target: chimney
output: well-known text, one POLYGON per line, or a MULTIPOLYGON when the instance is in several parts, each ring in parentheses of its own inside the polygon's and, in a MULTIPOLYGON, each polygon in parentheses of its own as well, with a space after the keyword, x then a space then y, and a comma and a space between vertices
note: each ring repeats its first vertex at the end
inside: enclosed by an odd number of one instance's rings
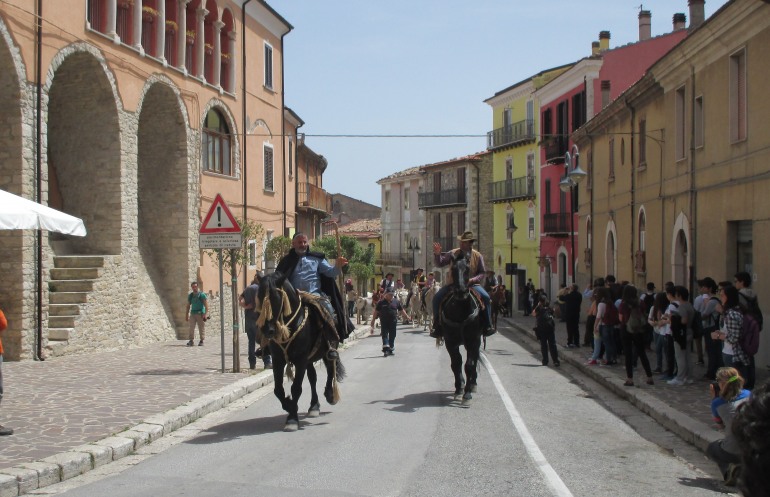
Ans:
POLYGON ((594 41, 592 42, 592 46, 591 55, 593 56, 598 55, 600 51, 599 47, 599 43, 598 41, 594 41))
POLYGON ((695 29, 701 25, 705 20, 705 7, 704 9, 705 0, 688 0, 689 9, 690 17, 690 30, 695 29))
POLYGON ((683 13, 676 13, 673 17, 673 30, 676 31, 686 28, 686 15, 683 13))
POLYGON ((599 39, 600 53, 609 49, 610 36, 610 32, 608 31, 601 31, 599 35, 599 39))
POLYGON ((639 41, 643 41, 647 40, 651 38, 651 11, 647 10, 641 10, 638 16, 639 22, 639 41))

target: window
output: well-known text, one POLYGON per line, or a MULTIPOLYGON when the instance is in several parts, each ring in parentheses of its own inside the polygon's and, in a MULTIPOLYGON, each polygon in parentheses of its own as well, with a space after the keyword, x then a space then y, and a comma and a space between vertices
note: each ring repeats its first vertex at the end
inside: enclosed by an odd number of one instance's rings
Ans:
POLYGON ((694 107, 694 147, 699 148, 704 146, 704 125, 703 102, 703 96, 699 96, 695 98, 694 107))
POLYGON ((446 213, 446 224, 445 228, 447 237, 452 237, 453 233, 453 213, 449 212, 451 213, 446 213))
POLYGON ((459 168, 457 171, 457 181, 458 197, 458 201, 463 203, 466 202, 466 168, 459 168))
POLYGON ((290 137, 288 147, 288 174, 289 178, 293 177, 293 171, 294 151, 294 146, 295 148, 293 137, 290 137))
POLYGON ((410 241, 411 238, 409 233, 404 233, 403 244, 403 250, 400 252, 403 254, 407 254, 409 250, 410 241))
POLYGON ((534 103, 531 99, 526 102, 526 115, 527 123, 526 121, 527 128, 526 132, 527 136, 532 136, 535 134, 534 127, 534 103))
POLYGON ((390 203, 390 190, 386 190, 384 193, 384 203, 383 207, 385 211, 389 211, 390 203))
MULTIPOLYGON (((514 219, 514 213, 515 212, 511 211, 510 212, 506 212, 506 227, 510 227, 514 219)), ((507 240, 510 242, 513 235, 512 231, 510 229, 506 229, 507 240)))
POLYGON ((729 71, 730 84, 729 89, 730 125, 731 139, 732 143, 746 139, 747 131, 746 113, 747 109, 746 74, 746 53, 744 48, 730 56, 729 71))
POLYGON ((235 175, 231 163, 231 137, 229 129, 223 115, 217 109, 210 109, 207 114, 204 123, 202 141, 202 170, 230 176, 235 175))
POLYGON ((248 240, 248 264, 249 268, 255 268, 256 266, 257 257, 256 240, 248 240))
POLYGON ((625 142, 624 138, 621 138, 620 151, 620 160, 621 166, 625 165, 625 142))
POLYGON ((551 211, 551 180, 546 178, 544 186, 544 193, 545 197, 544 201, 545 207, 545 213, 550 215, 551 211))
POLYGON ((615 154, 615 141, 612 137, 609 141, 609 153, 608 162, 609 166, 608 173, 608 181, 614 181, 615 173, 615 162, 614 158, 615 154))
POLYGON ((457 225, 457 231, 458 233, 462 233, 466 231, 466 213, 464 212, 460 212, 459 214, 458 212, 457 225))
POLYGON ((437 240, 441 238, 441 223, 440 214, 436 213, 438 214, 434 214, 433 225, 433 235, 435 240, 437 240))
POLYGON ((551 138, 552 132, 552 111, 550 108, 545 110, 542 114, 542 127, 541 131, 542 139, 545 140, 551 138))
POLYGON ((686 130, 685 121, 685 88, 682 86, 676 90, 675 97, 675 148, 676 160, 681 160, 685 158, 685 134, 686 130))
POLYGON ((639 251, 646 251, 646 217, 643 211, 641 213, 640 211, 638 233, 639 251))
POLYGON ((264 86, 272 91, 273 88, 273 50, 272 46, 265 42, 264 49, 264 86))
POLYGON ((581 127, 586 121, 587 114, 586 113, 586 92, 583 91, 573 96, 572 100, 573 104, 572 111, 572 129, 573 131, 581 127))
POLYGON ((263 144, 264 160, 264 190, 269 191, 274 191, 274 178, 273 171, 274 173, 273 160, 273 147, 268 144, 263 144))
POLYGON ((512 157, 507 157, 505 161, 505 166, 506 180, 512 180, 513 178, 513 161, 512 157))
POLYGON ((646 158, 646 137, 647 139, 646 130, 646 119, 639 120, 639 166, 641 167, 646 166, 647 159, 646 158))
POLYGON ((535 209, 531 207, 528 211, 528 240, 535 240, 535 209))
POLYGON ((403 202, 404 210, 409 210, 409 203, 410 191, 409 187, 404 189, 403 202))

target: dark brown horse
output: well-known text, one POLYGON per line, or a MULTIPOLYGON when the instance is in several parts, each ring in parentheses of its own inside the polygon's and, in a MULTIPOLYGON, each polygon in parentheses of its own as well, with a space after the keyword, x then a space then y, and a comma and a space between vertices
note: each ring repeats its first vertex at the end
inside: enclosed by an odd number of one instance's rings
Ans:
POLYGON ((499 313, 503 313, 506 305, 506 301, 505 290, 502 285, 497 285, 490 294, 492 319, 492 325, 495 330, 497 330, 497 321, 499 313))
POLYGON ((313 305, 305 304, 287 278, 277 271, 261 278, 257 299, 260 315, 258 322, 264 337, 268 339, 273 360, 274 392, 284 409, 288 414, 284 431, 295 431, 299 428, 298 409, 298 401, 302 393, 302 383, 306 373, 311 387, 311 398, 308 417, 317 417, 320 413, 320 405, 316 389, 317 374, 313 363, 322 360, 327 370, 327 378, 324 395, 328 403, 334 405, 339 399, 336 383, 344 378, 345 370, 339 358, 333 360, 327 359, 328 342, 324 339, 320 323, 327 321, 321 316, 322 311, 313 305), (288 376, 292 381, 290 396, 286 396, 283 385, 284 369, 289 366, 288 376), (295 368, 292 379, 291 366, 295 368))

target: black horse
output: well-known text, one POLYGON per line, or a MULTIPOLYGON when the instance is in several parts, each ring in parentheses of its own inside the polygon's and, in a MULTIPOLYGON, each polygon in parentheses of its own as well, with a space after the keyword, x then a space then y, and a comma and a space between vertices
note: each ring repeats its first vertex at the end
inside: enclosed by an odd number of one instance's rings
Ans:
POLYGON ((469 260, 461 254, 454 262, 452 270, 454 282, 452 290, 441 304, 441 318, 445 346, 450 356, 451 362, 451 368, 455 377, 455 399, 462 395, 462 406, 469 406, 472 397, 471 392, 476 392, 477 380, 477 369, 480 356, 480 349, 482 332, 479 314, 481 310, 481 303, 479 299, 470 289, 468 284, 470 268, 469 260), (461 344, 466 348, 465 379, 463 378, 462 363, 462 356, 459 349, 461 344))
POLYGON ((260 316, 258 324, 264 337, 269 340, 273 360, 274 392, 288 415, 284 431, 295 431, 299 428, 298 401, 302 392, 302 383, 306 373, 311 387, 311 402, 307 417, 317 417, 320 413, 320 405, 316 388, 317 374, 313 363, 319 360, 323 361, 327 371, 327 379, 324 391, 324 396, 329 404, 334 405, 339 401, 337 383, 345 377, 344 367, 339 359, 331 360, 326 357, 329 346, 320 327, 329 325, 316 306, 304 303, 290 282, 279 271, 266 276, 261 279, 257 299, 260 316), (288 377, 292 379, 291 366, 295 367, 290 396, 286 396, 283 384, 284 370, 288 364, 288 377))

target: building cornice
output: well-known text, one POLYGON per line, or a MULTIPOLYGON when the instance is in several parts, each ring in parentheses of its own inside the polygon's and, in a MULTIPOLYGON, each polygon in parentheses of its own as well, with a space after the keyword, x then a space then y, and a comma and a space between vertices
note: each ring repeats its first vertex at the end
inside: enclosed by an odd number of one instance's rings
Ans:
POLYGON ((246 7, 246 13, 264 27, 277 38, 279 38, 293 30, 293 26, 279 14, 264 0, 259 0, 249 3, 246 7))
POLYGON ((535 96, 539 101, 541 107, 545 106, 554 100, 564 95, 580 85, 586 80, 592 80, 599 77, 599 72, 603 63, 603 59, 599 57, 589 57, 581 60, 572 67, 536 91, 535 96))
POLYGON ((515 102, 523 98, 531 98, 534 91, 534 86, 533 81, 529 80, 521 84, 484 101, 493 108, 515 102))

